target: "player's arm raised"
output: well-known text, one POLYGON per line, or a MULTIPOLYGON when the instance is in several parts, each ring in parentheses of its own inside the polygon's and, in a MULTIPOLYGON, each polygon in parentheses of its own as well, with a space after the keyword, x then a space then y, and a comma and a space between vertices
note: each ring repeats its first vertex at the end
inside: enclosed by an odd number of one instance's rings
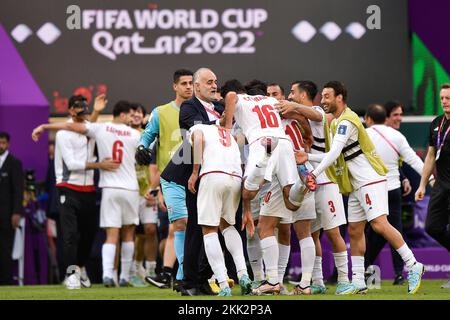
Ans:
POLYGON ((94 105, 93 107, 93 111, 90 116, 89 119, 90 122, 96 122, 100 114, 105 108, 108 101, 107 102, 106 95, 104 94, 99 94, 95 99, 94 105))
POLYGON ((32 138, 34 141, 38 141, 41 134, 46 130, 67 130, 75 132, 81 134, 85 134, 87 133, 87 129, 84 123, 72 123, 66 122, 64 123, 43 124, 35 128, 32 133, 32 138))
POLYGON ((280 114, 285 118, 294 119, 295 114, 299 114, 304 116, 308 119, 312 121, 319 122, 323 120, 323 117, 321 113, 311 107, 305 106, 292 101, 282 100, 276 106, 280 114))
POLYGON ((229 91, 231 92, 228 92, 225 98, 225 128, 230 129, 232 128, 232 123, 237 101, 237 93, 233 91, 229 91))
POLYGON ((188 181, 188 187, 189 191, 195 194, 196 190, 195 188, 199 175, 200 165, 202 162, 204 146, 204 139, 203 132, 199 130, 192 131, 191 137, 193 152, 193 160, 194 160, 192 173, 188 181))

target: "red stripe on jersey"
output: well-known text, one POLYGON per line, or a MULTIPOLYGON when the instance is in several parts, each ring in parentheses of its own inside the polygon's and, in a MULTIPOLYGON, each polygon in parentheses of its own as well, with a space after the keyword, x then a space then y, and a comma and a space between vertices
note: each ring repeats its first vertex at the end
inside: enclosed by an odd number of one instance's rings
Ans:
POLYGON ((94 192, 95 190, 95 186, 93 185, 86 186, 76 185, 64 182, 60 183, 57 183, 56 186, 59 187, 64 187, 75 191, 82 192, 94 192))
POLYGON ((242 177, 238 175, 233 174, 221 171, 211 171, 207 172, 201 175, 200 175, 199 179, 200 178, 204 176, 211 173, 220 173, 225 174, 236 177, 242 179, 242 177))
POLYGON ((382 180, 381 180, 369 183, 362 186, 363 187, 376 184, 381 183, 387 181, 386 179, 382 180))

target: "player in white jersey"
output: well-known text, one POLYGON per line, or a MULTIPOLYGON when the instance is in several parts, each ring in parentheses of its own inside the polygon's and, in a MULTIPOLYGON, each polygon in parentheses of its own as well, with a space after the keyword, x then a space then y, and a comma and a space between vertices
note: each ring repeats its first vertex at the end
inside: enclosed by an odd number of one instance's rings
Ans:
MULTIPOLYGON (((250 201, 255 197, 264 181, 272 181, 274 176, 279 182, 283 192, 283 200, 288 210, 297 210, 300 206, 303 199, 305 187, 298 175, 291 141, 285 135, 279 114, 273 109, 278 100, 265 96, 266 90, 265 84, 257 81, 248 86, 248 94, 243 94, 246 90, 236 79, 228 82, 224 86, 226 127, 231 129, 233 117, 242 129, 249 143, 249 155, 245 173, 244 189, 242 193, 244 209, 243 223, 247 225, 247 229, 253 229, 253 223, 250 210, 250 201)), ((278 213, 277 216, 260 216, 258 226, 258 233, 261 240, 261 244, 263 259, 266 269, 267 281, 252 292, 256 294, 269 293, 279 294, 280 290, 278 275, 278 269, 279 247, 274 231, 282 217, 278 213)))
POLYGON ((106 240, 102 248, 103 278, 104 285, 108 287, 116 286, 113 280, 113 271, 116 246, 119 240, 119 231, 121 231, 121 268, 120 281, 122 285, 128 283, 131 265, 133 260, 134 244, 134 230, 139 221, 138 215, 139 197, 134 155, 140 138, 139 132, 126 125, 129 123, 130 104, 125 101, 120 101, 113 107, 113 122, 88 124, 78 123, 63 123, 41 125, 33 131, 33 138, 37 139, 45 129, 59 130, 60 129, 73 131, 96 139, 100 159, 111 158, 120 163, 119 169, 110 172, 101 170, 99 186, 102 190, 102 196, 100 218, 100 227, 106 228, 106 240))
POLYGON ((424 266, 416 260, 413 253, 404 241, 402 235, 387 221, 388 210, 387 187, 385 174, 387 169, 378 155, 359 118, 346 104, 347 92, 343 84, 337 81, 332 81, 325 84, 322 94, 322 102, 326 112, 332 113, 335 118, 331 125, 331 132, 334 136, 329 152, 322 154, 298 154, 297 160, 301 162, 306 160, 321 161, 318 167, 314 169, 313 173, 316 177, 337 160, 335 167, 338 181, 343 192, 350 192, 348 209, 349 230, 352 260, 352 282, 356 287, 359 293, 367 293, 367 287, 365 282, 364 273, 365 236, 364 231, 366 221, 370 222, 373 230, 381 235, 395 248, 402 258, 409 272, 408 277, 408 293, 413 294, 417 292, 420 287, 424 266))
MULTIPOLYGON (((326 288, 323 281, 322 264, 322 252, 320 240, 320 229, 324 230, 331 244, 335 263, 338 273, 338 282, 336 290, 336 294, 350 294, 354 292, 354 287, 350 284, 348 276, 348 260, 346 244, 341 235, 338 226, 346 224, 345 214, 342 196, 339 191, 338 185, 330 180, 325 172, 316 177, 317 187, 315 194, 315 206, 317 217, 311 226, 312 236, 314 240, 316 253, 315 256, 311 290, 312 294, 322 294, 326 292, 326 288)), ((325 122, 327 118, 323 109, 319 106, 314 106, 313 101, 317 93, 317 85, 311 81, 296 81, 292 83, 289 98, 291 102, 283 101, 277 106, 282 115, 289 118, 296 114, 304 115, 309 120, 314 141, 311 147, 311 154, 320 154, 325 152, 325 122)), ((318 166, 319 162, 311 162, 314 167, 318 166)))
MULTIPOLYGON (((278 267, 279 280, 281 284, 283 278, 289 257, 290 247, 290 227, 293 222, 294 229, 299 242, 301 253, 302 277, 300 284, 295 287, 293 293, 296 294, 311 294, 310 285, 314 264, 315 250, 314 242, 311 236, 311 222, 316 219, 316 214, 314 204, 314 192, 310 192, 306 193, 299 209, 293 212, 287 209, 284 203, 281 188, 277 178, 274 176, 262 203, 260 216, 280 216, 282 217, 278 225, 279 258, 278 267)), ((311 141, 311 131, 308 122, 301 116, 298 115, 293 117, 295 119, 282 119, 281 121, 286 134, 291 141, 294 151, 305 150, 305 147, 309 149, 309 146, 305 145, 304 137, 311 141), (299 122, 305 122, 304 127, 299 125, 299 122), (301 131, 309 133, 303 137, 301 131)), ((304 165, 299 166, 298 170, 302 172, 306 170, 308 171, 313 169, 309 162, 304 165)))
MULTIPOLYGON (((368 127, 366 130, 381 158, 389 170, 387 174, 387 182, 389 209, 388 221, 400 232, 402 232, 402 212, 401 207, 403 188, 401 188, 399 167, 403 161, 410 165, 421 176, 424 163, 409 145, 404 135, 399 131, 384 124, 386 120, 386 108, 381 105, 373 104, 368 107, 365 116, 365 121, 368 127)), ((368 243, 365 258, 365 264, 366 268, 373 264, 378 255, 386 244, 386 240, 369 228, 366 232, 368 243)), ((401 258, 392 247, 392 257, 395 274, 394 284, 400 284, 404 282, 403 275, 404 264, 401 258)), ((430 179, 435 179, 432 175, 430 179)))
MULTIPOLYGON (((243 250, 243 244, 239 234, 235 227, 235 218, 240 199, 242 178, 241 159, 238 145, 230 131, 218 125, 206 125, 199 124, 189 128, 189 140, 193 147, 194 159, 193 171, 188 182, 189 192, 196 193, 195 186, 198 179, 200 178, 197 203, 198 211, 198 223, 202 228, 205 250, 209 263, 220 286, 219 296, 231 296, 231 290, 227 281, 228 276, 223 255, 217 232, 219 228, 224 238, 226 247, 232 256, 236 267, 242 294, 248 294, 251 290, 251 281, 248 276, 243 250)), ((222 116, 222 124, 224 119, 222 116)))

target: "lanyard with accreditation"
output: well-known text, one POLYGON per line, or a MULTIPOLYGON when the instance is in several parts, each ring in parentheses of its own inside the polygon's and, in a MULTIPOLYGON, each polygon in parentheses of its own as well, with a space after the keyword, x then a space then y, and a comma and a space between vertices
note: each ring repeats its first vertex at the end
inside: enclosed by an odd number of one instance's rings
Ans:
POLYGON ((437 150, 436 157, 436 161, 439 159, 442 147, 444 145, 447 135, 450 130, 450 125, 448 126, 441 143, 441 129, 443 128, 444 120, 446 120, 446 118, 444 114, 438 130, 437 145, 436 144, 437 150))

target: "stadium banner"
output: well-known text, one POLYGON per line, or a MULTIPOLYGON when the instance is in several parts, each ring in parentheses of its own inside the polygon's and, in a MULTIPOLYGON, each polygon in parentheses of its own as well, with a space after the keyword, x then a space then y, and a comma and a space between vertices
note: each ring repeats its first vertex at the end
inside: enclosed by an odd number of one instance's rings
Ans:
POLYGON ((371 103, 397 99, 410 106, 412 84, 407 0, 338 0, 294 1, 245 0, 232 2, 167 0, 161 1, 138 0, 125 2, 116 0, 40 1, 7 0, 0 2, 0 20, 38 85, 48 100, 52 115, 66 114, 68 98, 73 94, 83 94, 91 101, 96 94, 106 92, 109 98, 107 112, 111 112, 113 104, 120 99, 142 102, 148 108, 165 103, 174 97, 171 87, 173 71, 182 67, 194 70, 200 67, 211 67, 218 76, 219 84, 231 78, 236 78, 244 82, 256 78, 269 82, 277 82, 289 90, 290 82, 300 79, 311 79, 321 86, 328 80, 342 80, 349 88, 349 105, 361 113, 371 103))

